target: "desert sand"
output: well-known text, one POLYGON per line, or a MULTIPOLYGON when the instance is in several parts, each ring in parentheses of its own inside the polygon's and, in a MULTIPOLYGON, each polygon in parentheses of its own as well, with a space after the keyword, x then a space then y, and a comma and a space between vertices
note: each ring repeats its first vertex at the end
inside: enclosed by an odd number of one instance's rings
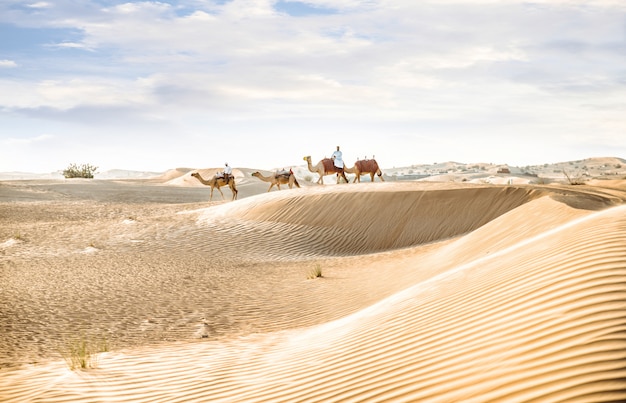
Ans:
MULTIPOLYGON (((234 169, 240 199, 231 203, 229 188, 208 203, 209 189, 190 176, 191 169, 178 169, 150 179, 96 180, 33 179, 0 182, 0 402, 524 402, 625 402, 626 396, 626 179, 590 180, 584 185, 411 181, 316 185, 299 177, 303 188, 268 192, 266 183, 250 176, 256 169, 234 169), (109 350, 98 355, 95 369, 71 370, 60 352, 77 335, 106 340, 109 350), (321 268, 322 277, 310 278, 314 268, 321 268)), ((207 178, 216 170, 206 169, 199 171, 207 178)))

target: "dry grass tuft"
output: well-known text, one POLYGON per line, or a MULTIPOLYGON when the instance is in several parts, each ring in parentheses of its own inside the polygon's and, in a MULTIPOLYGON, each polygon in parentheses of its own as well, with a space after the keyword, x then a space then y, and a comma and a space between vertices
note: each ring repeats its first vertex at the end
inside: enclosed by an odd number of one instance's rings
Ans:
POLYGON ((308 275, 307 279, 309 279, 322 278, 323 276, 321 266, 318 264, 316 264, 315 268, 311 269, 308 275))
POLYGON ((90 339, 83 333, 78 337, 68 340, 65 344, 64 348, 61 349, 61 354, 65 360, 68 366, 71 370, 96 368, 98 364, 98 357, 100 353, 109 351, 109 347, 106 338, 102 337, 103 338, 90 339))

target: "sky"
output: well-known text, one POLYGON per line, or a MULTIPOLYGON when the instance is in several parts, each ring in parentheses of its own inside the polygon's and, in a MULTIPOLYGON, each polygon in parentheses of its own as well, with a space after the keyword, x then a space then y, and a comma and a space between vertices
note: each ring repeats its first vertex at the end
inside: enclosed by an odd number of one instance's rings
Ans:
POLYGON ((58 0, 36 1, 0 0, 0 172, 56 172, 72 163, 97 165, 100 171, 119 169, 162 172, 176 167, 203 168, 224 166, 270 169, 302 165, 307 154, 316 162, 341 146, 346 164, 374 155, 383 169, 448 161, 523 166, 576 160, 592 157, 626 157, 626 0, 315 0, 214 0, 164 1, 58 0))

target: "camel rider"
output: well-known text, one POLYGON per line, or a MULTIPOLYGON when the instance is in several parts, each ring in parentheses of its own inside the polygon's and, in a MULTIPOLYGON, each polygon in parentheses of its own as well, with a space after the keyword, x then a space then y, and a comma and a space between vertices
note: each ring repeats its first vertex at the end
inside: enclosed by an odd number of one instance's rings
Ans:
POLYGON ((231 176, 232 174, 232 169, 228 164, 226 161, 225 166, 223 173, 225 182, 227 184, 228 184, 231 176))
POLYGON ((342 169, 344 168, 344 164, 342 158, 342 153, 340 150, 340 146, 337 146, 336 151, 334 151, 331 158, 333 159, 335 168, 336 167, 342 169))

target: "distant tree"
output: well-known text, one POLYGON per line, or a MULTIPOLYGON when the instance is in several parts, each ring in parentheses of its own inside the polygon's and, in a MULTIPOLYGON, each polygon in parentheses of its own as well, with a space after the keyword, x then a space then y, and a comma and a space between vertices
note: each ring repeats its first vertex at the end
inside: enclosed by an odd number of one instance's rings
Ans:
POLYGON ((583 176, 584 175, 579 172, 572 174, 568 172, 564 169, 563 172, 567 180, 570 185, 581 185, 585 184, 585 179, 584 181, 583 176))
POLYGON ((77 165, 79 164, 71 163, 63 172, 64 178, 89 178, 89 179, 93 178, 96 171, 98 167, 88 164, 83 164, 77 165))

